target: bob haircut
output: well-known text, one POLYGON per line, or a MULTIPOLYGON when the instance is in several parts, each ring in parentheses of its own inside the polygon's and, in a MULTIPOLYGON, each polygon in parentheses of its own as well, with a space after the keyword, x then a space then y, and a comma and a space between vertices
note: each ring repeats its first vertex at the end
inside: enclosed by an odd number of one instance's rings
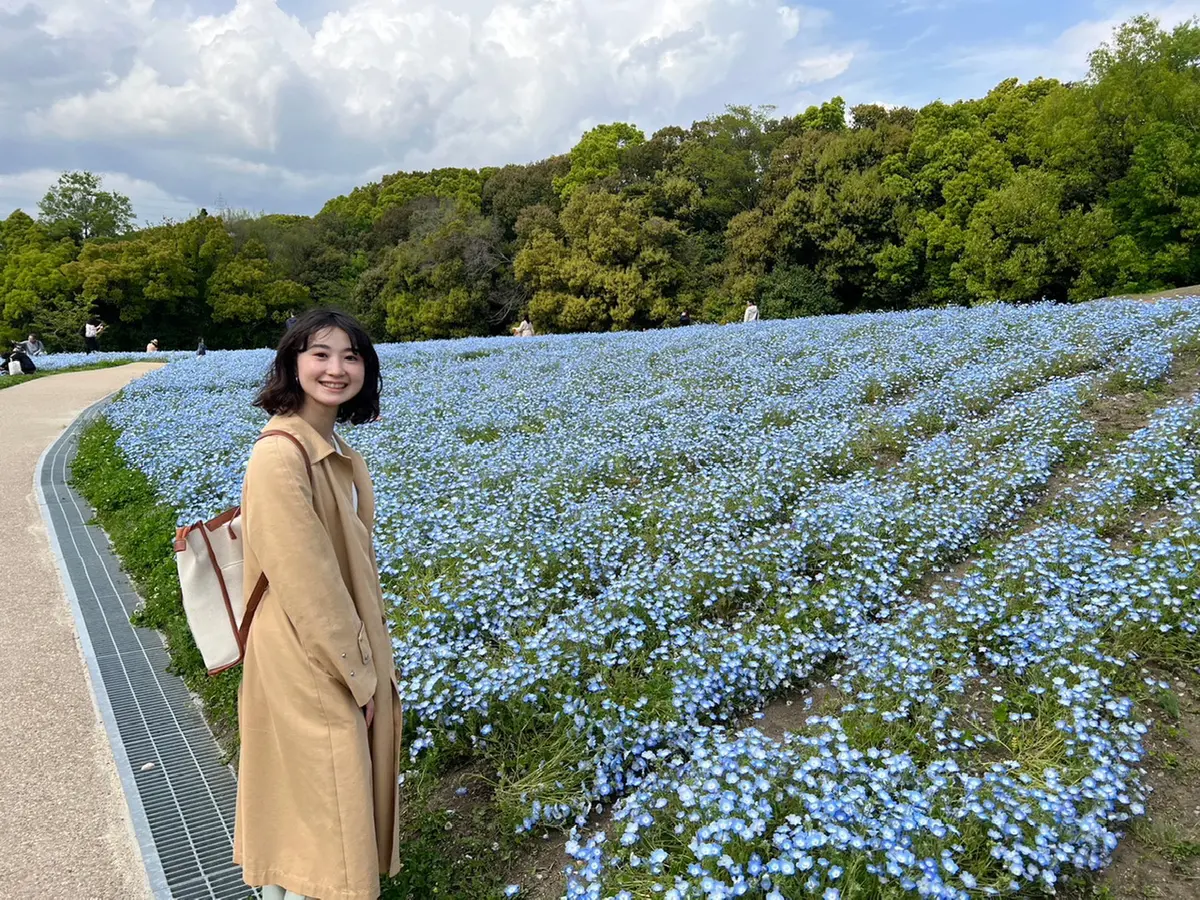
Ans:
POLYGON ((297 356, 308 349, 310 338, 328 328, 339 328, 348 335, 353 351, 363 359, 365 370, 363 386, 355 397, 338 407, 337 421, 361 424, 379 419, 382 382, 379 360, 370 338, 359 322, 348 314, 333 309, 315 309, 302 314, 281 339, 265 381, 253 404, 271 415, 285 415, 299 412, 305 401, 305 395, 298 378, 297 356))

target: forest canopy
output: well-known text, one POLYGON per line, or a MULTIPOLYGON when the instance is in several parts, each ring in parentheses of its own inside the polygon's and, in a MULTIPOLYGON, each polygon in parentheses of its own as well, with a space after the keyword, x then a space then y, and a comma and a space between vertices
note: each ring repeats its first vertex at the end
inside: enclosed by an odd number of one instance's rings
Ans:
POLYGON ((288 314, 315 305, 335 305, 357 314, 378 339, 412 340, 502 333, 527 314, 539 332, 638 329, 674 324, 685 309, 694 321, 731 322, 752 299, 765 317, 1049 299, 1072 301, 1200 283, 1200 21, 1165 30, 1153 19, 1138 16, 1090 56, 1090 74, 1079 83, 1002 81, 983 98, 912 109, 846 104, 840 96, 795 116, 776 116, 770 107, 734 106, 688 127, 668 126, 648 136, 632 123, 600 124, 563 155, 524 165, 395 173, 329 201, 316 216, 222 214, 134 229, 128 198, 106 192, 90 173, 66 173, 41 202, 37 220, 19 210, 0 222, 0 341, 37 331, 53 349, 77 349, 88 316, 104 318, 108 349, 137 349, 156 336, 164 348, 193 346, 201 335, 214 348, 272 344, 288 314))

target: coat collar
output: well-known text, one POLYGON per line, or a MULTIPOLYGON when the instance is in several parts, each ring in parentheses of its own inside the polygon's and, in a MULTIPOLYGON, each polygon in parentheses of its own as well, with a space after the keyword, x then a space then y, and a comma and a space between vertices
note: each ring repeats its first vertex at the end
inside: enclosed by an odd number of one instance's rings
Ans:
POLYGON ((298 414, 273 416, 262 431, 275 430, 285 431, 296 437, 304 447, 309 456, 310 462, 314 465, 330 455, 335 455, 336 451, 332 444, 321 435, 298 414))

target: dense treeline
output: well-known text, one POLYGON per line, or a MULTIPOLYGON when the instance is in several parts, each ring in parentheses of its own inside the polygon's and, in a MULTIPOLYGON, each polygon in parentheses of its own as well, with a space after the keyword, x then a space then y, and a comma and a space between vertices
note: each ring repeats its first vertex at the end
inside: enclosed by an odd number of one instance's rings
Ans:
POLYGON ((695 321, 731 321, 752 298, 768 317, 999 301, 1072 300, 1200 283, 1200 21, 1165 30, 1143 16, 1125 24, 1091 58, 1090 76, 1081 83, 1003 81, 982 99, 910 109, 859 105, 847 111, 840 97, 797 116, 773 118, 770 110, 738 106, 686 128, 666 127, 649 137, 628 124, 602 125, 585 135, 571 153, 527 165, 394 174, 330 201, 316 217, 206 215, 121 235, 84 240, 55 220, 35 221, 19 211, 0 224, 0 328, 6 338, 34 327, 59 347, 77 345, 85 317, 95 313, 108 320, 107 346, 133 348, 156 336, 165 347, 189 346, 202 334, 211 346, 245 346, 272 341, 289 311, 322 302, 355 311, 378 337, 415 339, 499 333, 527 313, 539 331, 630 329, 672 324, 685 309, 695 321))

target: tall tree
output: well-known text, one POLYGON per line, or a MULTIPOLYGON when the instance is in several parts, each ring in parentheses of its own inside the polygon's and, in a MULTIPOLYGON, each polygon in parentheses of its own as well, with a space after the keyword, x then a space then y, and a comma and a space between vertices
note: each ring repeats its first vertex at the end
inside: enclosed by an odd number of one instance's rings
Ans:
POLYGON ((570 168, 566 175, 554 179, 554 189, 565 203, 579 189, 616 174, 620 171, 622 157, 625 149, 645 143, 644 133, 634 126, 624 123, 613 123, 597 126, 585 134, 570 153, 570 168))
POLYGON ((82 331, 88 310, 86 304, 76 303, 61 267, 73 260, 77 251, 72 241, 65 239, 55 240, 46 228, 19 210, 0 223, 0 338, 6 341, 21 338, 31 329, 42 332, 50 347, 60 349, 82 348, 82 331))
POLYGON ((39 203, 40 219, 46 224, 68 226, 82 242, 97 237, 117 237, 129 231, 133 222, 133 211, 130 199, 119 193, 102 191, 102 178, 90 172, 64 172, 39 203))

